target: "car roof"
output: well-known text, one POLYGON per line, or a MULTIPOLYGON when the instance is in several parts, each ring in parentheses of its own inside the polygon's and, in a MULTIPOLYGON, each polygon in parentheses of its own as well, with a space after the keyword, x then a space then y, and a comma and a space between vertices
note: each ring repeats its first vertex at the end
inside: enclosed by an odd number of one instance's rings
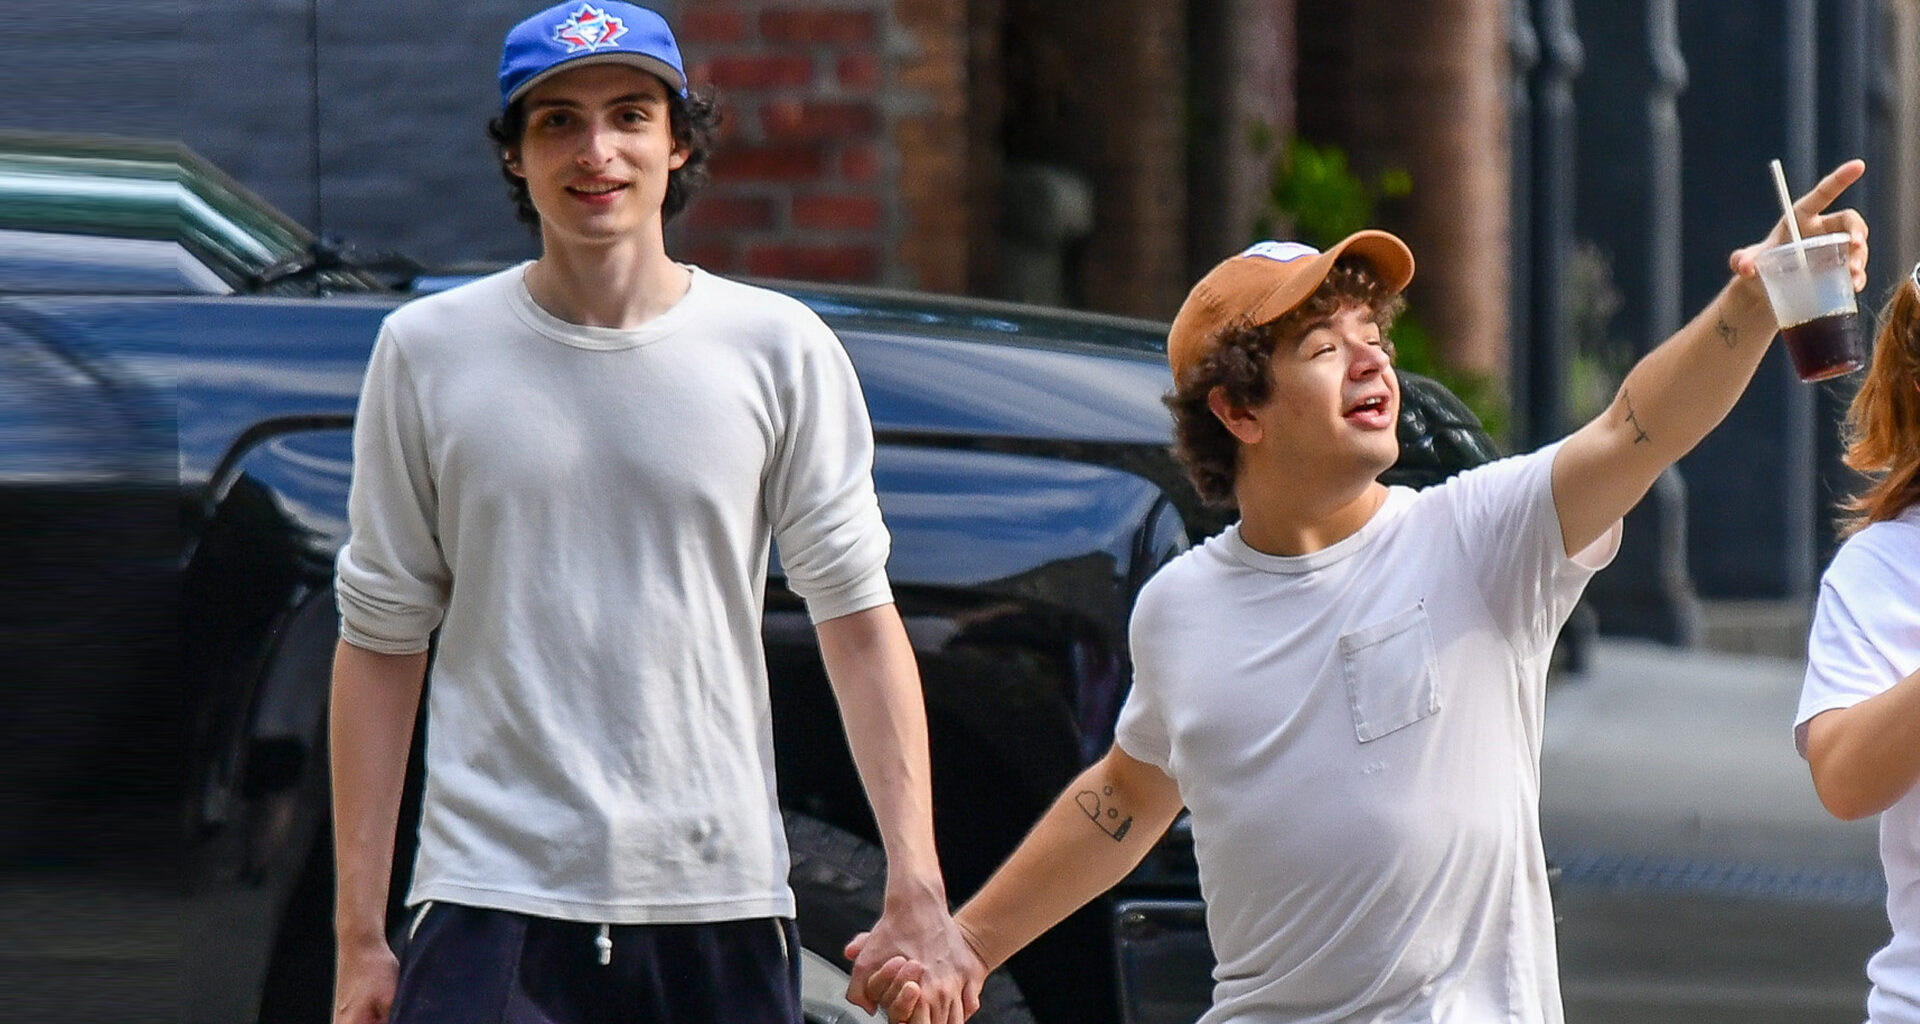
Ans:
POLYGON ((1110 352, 1117 350, 1164 359, 1167 324, 1159 321, 1005 301, 865 286, 779 280, 751 280, 755 284, 781 291, 806 304, 837 330, 927 334, 992 341, 1043 341, 1049 344, 1086 345, 1110 352))

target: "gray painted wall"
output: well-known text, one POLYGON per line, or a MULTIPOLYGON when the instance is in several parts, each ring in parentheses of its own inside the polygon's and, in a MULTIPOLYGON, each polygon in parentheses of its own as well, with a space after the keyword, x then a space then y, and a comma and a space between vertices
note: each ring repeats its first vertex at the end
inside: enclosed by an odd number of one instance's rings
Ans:
POLYGON ((5 0, 0 5, 0 126, 51 131, 96 128, 121 134, 173 135, 181 99, 179 13, 169 4, 137 4, 119 0, 93 6, 38 0, 5 0))
MULTIPOLYGON (((533 238, 514 218, 483 130, 497 103, 496 71, 501 38, 513 22, 539 8, 539 0, 480 0, 432 5, 414 0, 176 0, 172 2, 0 0, 0 128, 178 138, 307 226, 370 249, 395 249, 434 264, 523 258, 537 251, 533 238)), ((654 5, 671 17, 677 4, 654 5)))

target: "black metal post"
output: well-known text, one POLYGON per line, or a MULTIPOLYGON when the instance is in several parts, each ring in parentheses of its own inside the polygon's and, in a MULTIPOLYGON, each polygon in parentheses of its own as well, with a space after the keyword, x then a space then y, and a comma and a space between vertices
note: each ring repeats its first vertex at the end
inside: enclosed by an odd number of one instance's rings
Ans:
MULTIPOLYGON (((1633 360, 1660 344, 1681 325, 1681 133, 1676 101, 1687 85, 1687 66, 1679 47, 1675 0, 1577 0, 1582 43, 1595 57, 1575 86, 1579 133, 1576 233, 1603 258, 1620 305, 1610 321, 1601 322, 1597 309, 1607 295, 1595 267, 1585 286, 1593 291, 1579 307, 1595 311, 1585 329, 1605 334, 1591 340, 1587 354, 1600 367, 1623 372, 1633 360)), ((1609 571, 1597 577, 1587 592, 1604 633, 1645 637, 1685 646, 1698 640, 1701 613, 1688 570, 1686 554, 1686 487, 1677 471, 1670 471, 1630 515, 1621 550, 1609 571)))
MULTIPOLYGON (((1874 111, 1888 111, 1885 92, 1876 98, 1874 85, 1886 86, 1878 71, 1887 56, 1875 51, 1872 28, 1880 5, 1872 0, 1826 0, 1819 32, 1819 105, 1820 131, 1817 173, 1821 173, 1847 159, 1859 156, 1868 159, 1869 176, 1854 186, 1840 203, 1858 209, 1872 225, 1879 223, 1882 204, 1875 198, 1885 194, 1893 181, 1893 164, 1875 161, 1874 143, 1881 132, 1898 128, 1873 125, 1874 111)), ((1814 388, 1814 430, 1816 486, 1814 490, 1812 587, 1838 547, 1836 516, 1840 503, 1861 486, 1863 479, 1840 462, 1844 451, 1841 424, 1861 378, 1857 373, 1814 388)), ((1889 283, 1893 260, 1869 261, 1869 285, 1857 298, 1868 315, 1889 283)), ((1871 316, 1862 316, 1862 323, 1871 341, 1871 316)))
MULTIPOLYGON (((1757 239, 1780 215, 1767 170, 1768 159, 1780 157, 1795 191, 1806 190, 1815 181, 1816 0, 1717 0, 1678 5, 1681 38, 1687 49, 1691 83, 1679 103, 1684 124, 1683 165, 1684 308, 1690 314, 1712 301, 1728 280, 1726 253, 1757 239)), ((1811 591, 1814 489, 1813 388, 1796 381, 1781 346, 1775 345, 1736 408, 1681 465, 1689 490, 1688 557, 1696 586, 1703 597, 1750 600, 1804 599, 1811 591)))
POLYGON ((1525 447, 1534 448, 1558 438, 1567 431, 1566 392, 1570 354, 1566 308, 1567 269, 1573 246, 1576 134, 1573 86, 1585 59, 1575 27, 1572 0, 1535 0, 1534 17, 1541 44, 1541 60, 1534 73, 1531 275, 1530 290, 1531 321, 1525 447))
POLYGON ((1533 174, 1531 77, 1539 58, 1539 41, 1533 27, 1530 0, 1509 0, 1509 77, 1508 84, 1510 139, 1509 351, 1508 355, 1512 440, 1518 445, 1531 437, 1530 398, 1532 321, 1531 300, 1532 274, 1532 230, 1533 174))

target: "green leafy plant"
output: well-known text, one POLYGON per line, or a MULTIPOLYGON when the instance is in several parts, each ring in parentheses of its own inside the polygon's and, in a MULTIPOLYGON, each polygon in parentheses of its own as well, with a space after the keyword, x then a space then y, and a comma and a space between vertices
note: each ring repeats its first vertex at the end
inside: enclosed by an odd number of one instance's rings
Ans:
MULTIPOLYGON (((1377 202, 1410 196, 1414 182, 1405 169, 1389 169, 1367 180, 1354 171, 1344 150, 1334 145, 1317 145, 1296 136, 1288 139, 1275 158, 1267 198, 1254 226, 1256 237, 1291 237, 1322 249, 1371 224, 1377 202)), ((1495 377, 1445 366, 1439 359, 1433 337, 1411 308, 1397 319, 1390 333, 1399 367, 1436 379, 1462 399, 1496 439, 1505 440, 1509 422, 1508 398, 1495 377)), ((1252 141, 1257 152, 1269 152, 1275 148, 1272 130, 1263 125, 1254 127, 1252 141)))
POLYGON ((1566 330, 1572 345, 1567 394, 1565 429, 1571 431, 1600 414, 1610 403, 1634 361, 1632 344, 1616 332, 1614 321, 1623 304, 1623 296, 1615 285, 1610 257, 1595 243, 1585 239, 1577 241, 1568 261, 1566 283, 1566 330))
POLYGON ((1390 170, 1367 182, 1351 169, 1346 153, 1336 145, 1320 146, 1296 137, 1289 139, 1275 163, 1266 206, 1256 227, 1263 234, 1271 234, 1287 226, 1298 239, 1323 248, 1370 224, 1377 199, 1405 197, 1412 191, 1411 175, 1403 170, 1390 170))

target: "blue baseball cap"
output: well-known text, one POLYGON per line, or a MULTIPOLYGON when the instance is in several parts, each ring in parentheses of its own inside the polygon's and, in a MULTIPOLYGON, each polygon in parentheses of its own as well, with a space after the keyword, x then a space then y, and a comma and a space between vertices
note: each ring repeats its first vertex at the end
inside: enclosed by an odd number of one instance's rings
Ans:
POLYGON ((499 76, 503 111, 539 82, 560 71, 590 63, 624 63, 656 75, 682 96, 686 95, 686 77, 681 55, 667 22, 655 11, 615 0, 594 1, 568 0, 523 20, 506 35, 499 76))

